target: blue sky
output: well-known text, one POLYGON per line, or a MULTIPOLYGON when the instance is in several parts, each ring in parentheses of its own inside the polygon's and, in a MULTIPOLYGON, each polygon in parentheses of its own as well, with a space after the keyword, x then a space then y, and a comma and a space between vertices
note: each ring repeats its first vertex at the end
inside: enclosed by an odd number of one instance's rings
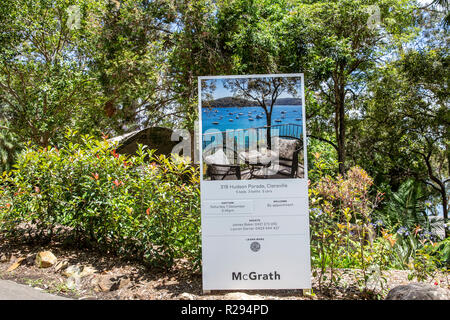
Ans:
MULTIPOLYGON (((234 94, 223 86, 223 80, 221 79, 215 79, 213 80, 206 80, 207 83, 215 83, 216 87, 216 88, 213 93, 213 98, 216 99, 226 97, 230 97, 234 94)), ((292 98, 293 96, 287 92, 283 92, 279 97, 280 98, 292 98)))

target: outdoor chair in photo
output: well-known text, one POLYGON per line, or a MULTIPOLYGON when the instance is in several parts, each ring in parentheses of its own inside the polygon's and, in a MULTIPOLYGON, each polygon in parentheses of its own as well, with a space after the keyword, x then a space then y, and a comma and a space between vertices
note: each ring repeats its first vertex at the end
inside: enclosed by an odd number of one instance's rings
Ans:
POLYGON ((252 179, 291 178, 303 178, 303 166, 299 164, 299 156, 303 150, 303 143, 301 139, 290 136, 278 136, 273 138, 272 146, 275 147, 273 151, 278 151, 278 158, 266 166, 252 172, 252 179))
POLYGON ((237 155, 234 150, 218 148, 219 149, 212 149, 210 154, 203 154, 204 162, 207 166, 207 176, 212 180, 241 180, 241 170, 240 165, 236 164, 237 155))
POLYGON ((214 147, 210 146, 208 151, 203 154, 203 158, 206 169, 206 179, 211 180, 240 180, 263 179, 304 178, 304 170, 300 159, 303 155, 303 143, 302 139, 292 136, 284 135, 272 137, 272 144, 273 150, 263 148, 257 149, 245 150, 239 152, 232 148, 214 147))

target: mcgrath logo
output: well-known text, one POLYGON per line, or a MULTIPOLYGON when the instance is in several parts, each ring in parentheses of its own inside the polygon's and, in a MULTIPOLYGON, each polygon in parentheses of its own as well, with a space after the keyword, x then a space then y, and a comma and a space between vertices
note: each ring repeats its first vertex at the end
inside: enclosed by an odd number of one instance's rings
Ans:
POLYGON ((250 246, 250 249, 254 252, 255 252, 259 251, 261 247, 260 243, 255 241, 256 242, 252 242, 250 246))
POLYGON ((276 271, 268 273, 258 273, 253 271, 248 273, 236 272, 232 272, 231 278, 235 281, 240 281, 245 280, 243 281, 252 280, 281 280, 281 278, 280 274, 276 271))

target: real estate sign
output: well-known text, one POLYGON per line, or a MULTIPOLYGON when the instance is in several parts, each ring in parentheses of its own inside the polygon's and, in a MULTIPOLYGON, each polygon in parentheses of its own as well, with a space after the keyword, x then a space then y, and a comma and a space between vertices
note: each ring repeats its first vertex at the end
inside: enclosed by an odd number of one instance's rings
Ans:
POLYGON ((304 83, 303 74, 278 75, 199 77, 200 149, 202 231, 203 290, 234 289, 310 289, 310 259, 305 114, 304 83))

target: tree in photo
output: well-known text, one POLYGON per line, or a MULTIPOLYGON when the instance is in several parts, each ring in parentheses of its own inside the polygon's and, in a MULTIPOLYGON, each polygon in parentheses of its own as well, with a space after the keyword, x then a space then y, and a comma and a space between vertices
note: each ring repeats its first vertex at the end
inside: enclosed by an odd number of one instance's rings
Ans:
POLYGON ((293 97, 297 97, 300 92, 301 80, 300 78, 277 77, 260 77, 262 78, 242 79, 238 78, 234 79, 224 80, 224 87, 230 90, 234 96, 254 102, 263 109, 266 117, 267 128, 266 129, 267 145, 270 150, 271 146, 271 138, 272 116, 273 110, 278 98, 284 93, 288 93, 293 97))

